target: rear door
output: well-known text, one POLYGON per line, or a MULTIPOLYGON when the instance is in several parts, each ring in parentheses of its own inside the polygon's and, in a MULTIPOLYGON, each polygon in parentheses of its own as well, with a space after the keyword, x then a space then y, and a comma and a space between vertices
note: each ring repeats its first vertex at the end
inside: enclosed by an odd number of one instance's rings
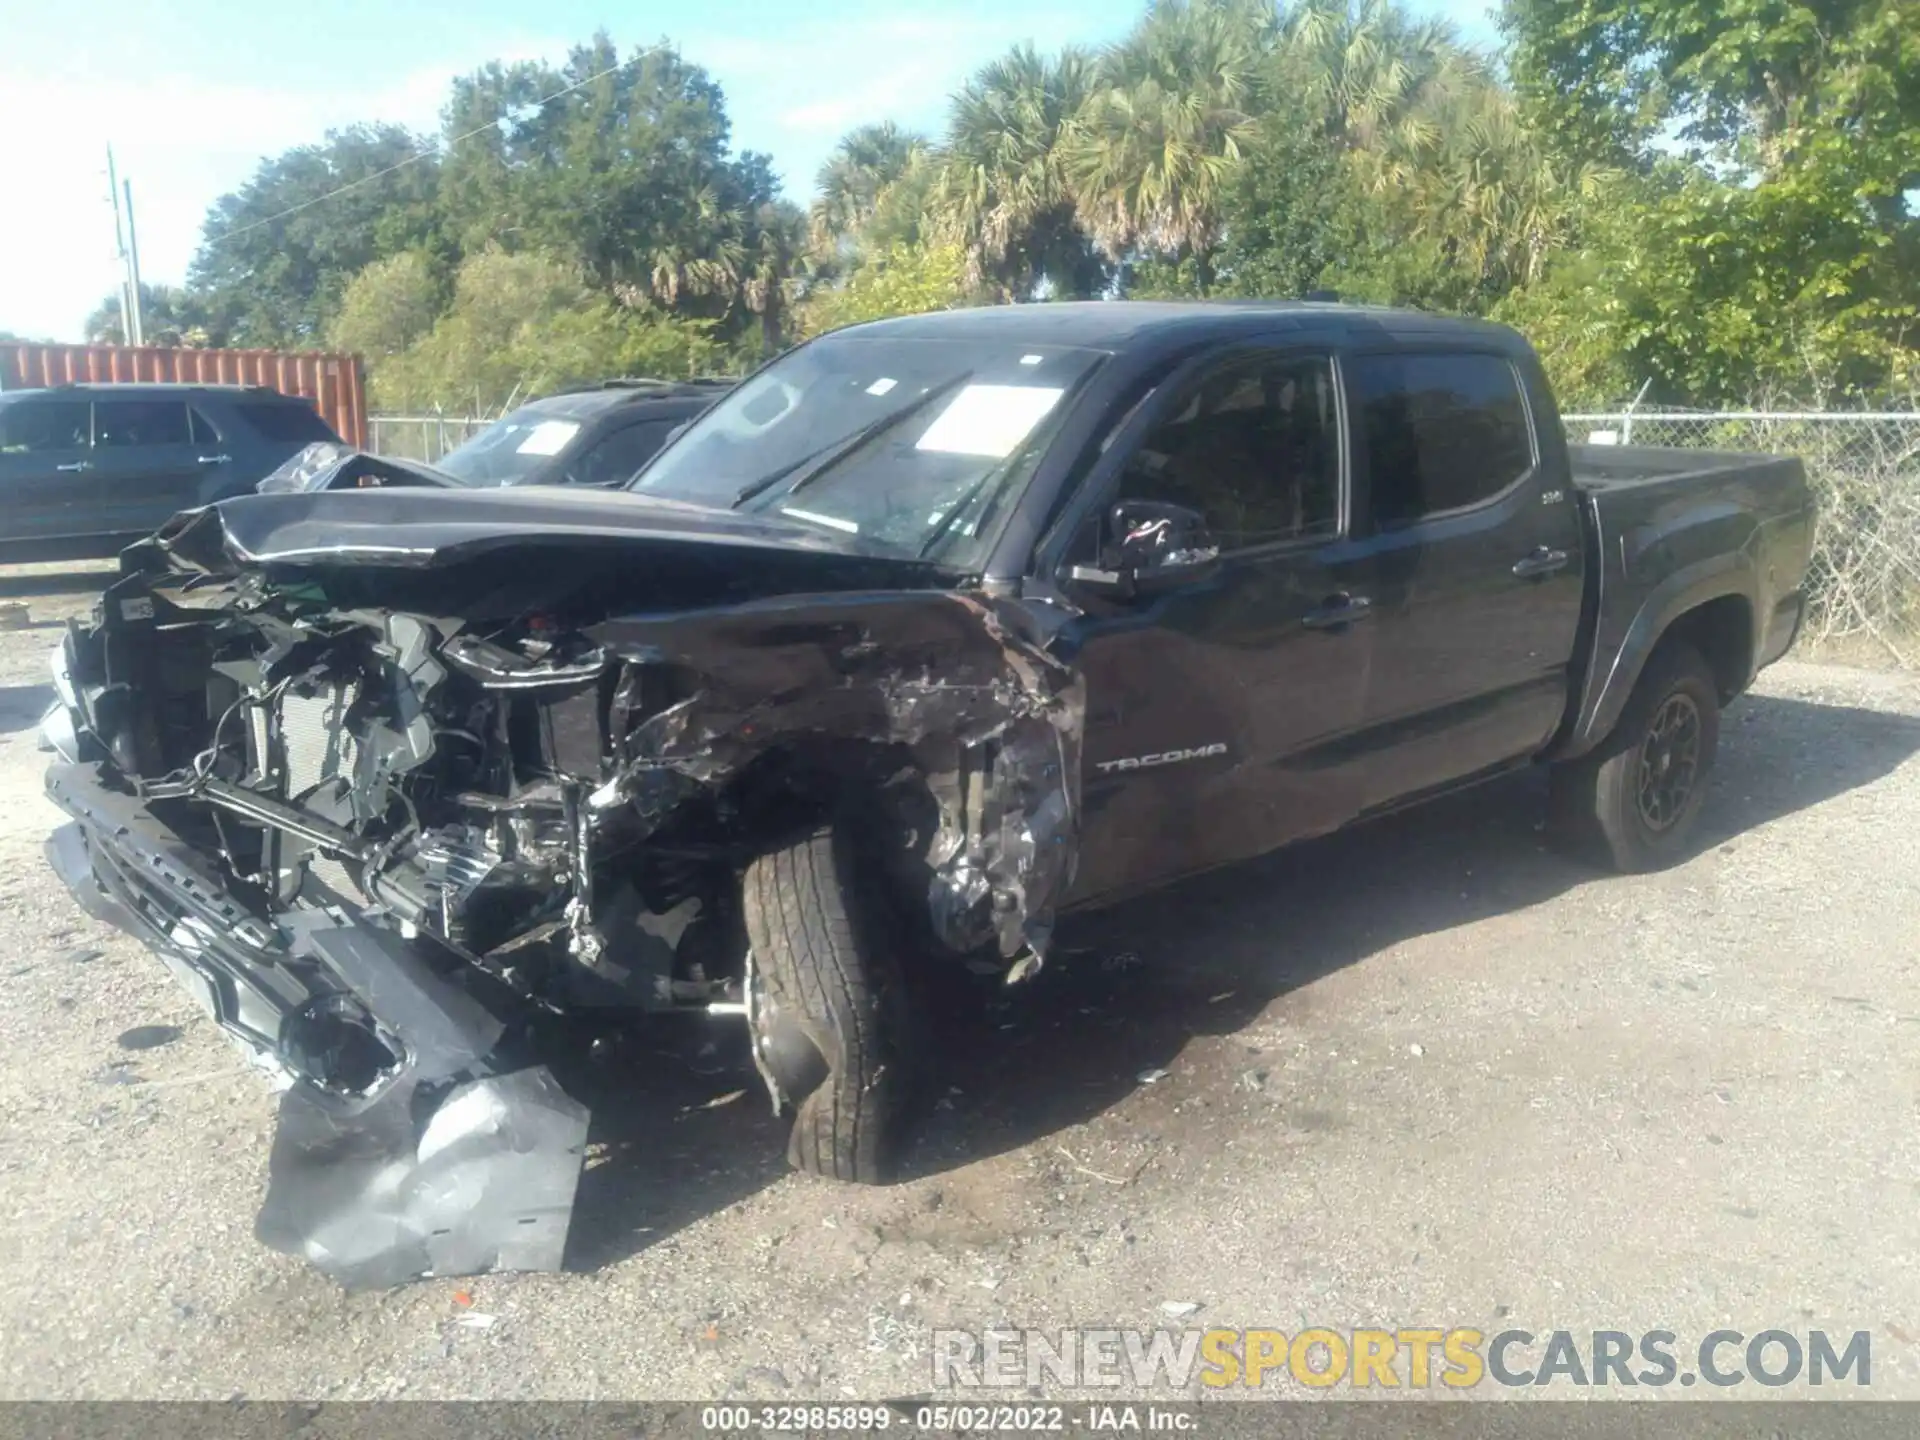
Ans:
POLYGON ((0 540, 27 541, 93 533, 100 528, 87 503, 91 457, 89 404, 84 398, 51 396, 21 400, 0 408, 0 540))
POLYGON ((1096 533, 1116 499, 1168 502, 1201 513, 1222 553, 1216 571, 1180 589, 1128 603, 1090 598, 1067 636, 1087 685, 1080 859, 1073 897, 1091 900, 1262 852, 1291 839, 1336 828, 1355 813, 1359 802, 1354 773, 1339 752, 1359 721, 1372 634, 1363 610, 1368 561, 1347 535, 1340 392, 1332 356, 1324 351, 1234 349, 1200 364, 1114 450, 1117 456, 1086 524, 1096 533))
POLYGON ((1570 485, 1543 480, 1542 449, 1519 369, 1506 354, 1400 350, 1351 356, 1348 372, 1367 543, 1375 556, 1374 645, 1362 734, 1365 807, 1386 805, 1535 754, 1550 739, 1564 714, 1582 601, 1580 526, 1570 485))
POLYGON ((194 441, 188 403, 183 399, 138 397, 95 400, 92 490, 109 522, 101 528, 118 534, 147 534, 179 511, 198 505, 203 468, 194 441))

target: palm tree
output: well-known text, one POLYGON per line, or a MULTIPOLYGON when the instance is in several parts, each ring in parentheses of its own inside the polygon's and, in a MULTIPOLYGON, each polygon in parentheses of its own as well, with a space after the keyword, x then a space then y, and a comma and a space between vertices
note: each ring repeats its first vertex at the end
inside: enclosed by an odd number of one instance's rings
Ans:
POLYGON ((1257 127, 1251 112, 1271 15, 1239 0, 1162 0, 1122 42, 1100 57, 1097 89, 1083 109, 1065 144, 1065 168, 1083 219, 1108 255, 1116 261, 1138 248, 1176 258, 1194 257, 1204 275, 1219 235, 1218 208, 1223 185, 1257 127))
POLYGON ((1396 147, 1374 160, 1362 173, 1378 192, 1402 195, 1401 209, 1416 237, 1438 242, 1455 262, 1467 268, 1485 286, 1498 291, 1538 280, 1552 252, 1569 241, 1580 209, 1596 200, 1618 179, 1617 172, 1589 163, 1573 163, 1555 158, 1523 122, 1510 93, 1491 84, 1479 84, 1434 107, 1432 139, 1415 147, 1396 147))
POLYGON ((1095 65, 1088 52, 1071 46, 1050 59, 1028 45, 1021 45, 979 70, 952 99, 948 134, 931 200, 945 237, 958 244, 967 260, 969 286, 991 285, 1008 298, 1025 299, 1044 289, 1057 293, 1085 293, 1096 285, 1097 264, 1076 213, 1073 194, 1063 167, 1063 144, 1093 88, 1095 65))
POLYGON ((1453 27, 1444 20, 1414 18, 1398 0, 1301 0, 1281 21, 1281 47, 1288 74, 1307 88, 1307 98, 1322 114, 1325 135, 1344 149, 1429 145, 1436 138, 1434 110, 1485 78, 1485 61, 1461 44, 1453 27))
POLYGON ((784 347, 787 315, 801 285, 803 256, 808 234, 807 218, 796 206, 783 200, 762 204, 752 218, 745 241, 740 277, 740 298, 746 309, 760 319, 763 356, 772 356, 784 347))
POLYGON ((924 136, 900 128, 891 120, 861 126, 845 134, 816 175, 817 194, 809 214, 812 242, 822 252, 832 252, 860 232, 874 216, 884 192, 923 160, 929 146, 924 136))
POLYGON ((638 279, 616 279, 612 291, 622 303, 637 309, 652 301, 673 310, 685 299, 729 294, 737 288, 746 260, 742 218, 709 183, 686 198, 682 223, 668 227, 655 248, 640 257, 638 279))

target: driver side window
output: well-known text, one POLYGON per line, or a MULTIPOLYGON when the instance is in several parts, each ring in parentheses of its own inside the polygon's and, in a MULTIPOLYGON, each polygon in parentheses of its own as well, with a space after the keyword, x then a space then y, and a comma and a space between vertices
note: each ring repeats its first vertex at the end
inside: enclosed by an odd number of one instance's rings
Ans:
POLYGON ((1115 500, 1148 500, 1179 505, 1202 515, 1213 538, 1225 552, 1338 533, 1340 467, 1339 418, 1331 359, 1323 355, 1238 356, 1205 373, 1147 436, 1125 465, 1115 500))

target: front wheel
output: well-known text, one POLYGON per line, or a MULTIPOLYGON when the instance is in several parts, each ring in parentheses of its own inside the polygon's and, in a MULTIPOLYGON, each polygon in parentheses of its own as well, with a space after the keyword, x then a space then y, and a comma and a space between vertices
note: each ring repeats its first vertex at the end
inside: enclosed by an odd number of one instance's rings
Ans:
POLYGON ((797 1104, 787 1155, 794 1167, 824 1177, 867 1184, 883 1182, 895 1131, 907 1106, 910 1004, 884 905, 857 889, 855 848, 844 827, 829 827, 754 860, 744 874, 743 907, 757 989, 752 1018, 757 1060, 783 1100, 797 1104))
POLYGON ((1675 640, 1661 646, 1649 662, 1611 735, 1591 753, 1551 769, 1550 824, 1554 835, 1564 846, 1623 872, 1643 872, 1671 864, 1685 852, 1705 794, 1705 783, 1716 753, 1719 722, 1719 698, 1714 673, 1695 647, 1675 640))

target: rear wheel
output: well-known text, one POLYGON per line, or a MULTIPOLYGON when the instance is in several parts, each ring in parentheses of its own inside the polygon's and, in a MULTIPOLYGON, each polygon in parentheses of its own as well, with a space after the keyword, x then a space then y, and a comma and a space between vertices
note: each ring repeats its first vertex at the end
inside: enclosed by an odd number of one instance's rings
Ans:
POLYGON ((1590 754, 1552 768, 1550 821, 1555 838, 1568 848, 1625 873, 1652 870, 1672 863, 1685 853, 1704 797, 1705 781, 1717 749, 1719 698, 1714 673, 1697 650, 1682 641, 1663 644, 1647 665, 1612 734, 1590 754))
POLYGON ((754 965, 753 1040, 758 1062, 784 1100, 797 1106, 788 1149, 789 1162, 803 1171, 845 1181, 877 1183, 884 1181, 896 1130, 907 1106, 912 1012, 885 907, 859 890, 853 841, 844 827, 829 827, 751 862, 744 877, 743 908, 754 965))

